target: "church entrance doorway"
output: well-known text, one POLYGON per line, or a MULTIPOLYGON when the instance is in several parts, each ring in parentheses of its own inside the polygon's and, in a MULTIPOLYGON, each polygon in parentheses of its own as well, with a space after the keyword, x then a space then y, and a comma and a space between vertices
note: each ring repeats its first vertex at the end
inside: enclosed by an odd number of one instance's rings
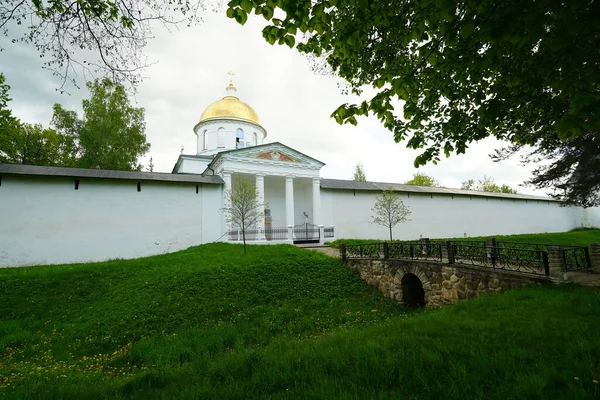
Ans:
POLYGON ((307 223, 295 225, 293 230, 294 236, 294 244, 320 243, 320 231, 317 225, 307 223))
POLYGON ((417 276, 411 273, 408 273, 403 276, 401 281, 402 291, 402 298, 404 305, 414 308, 425 307, 425 294, 422 282, 420 280, 417 276))

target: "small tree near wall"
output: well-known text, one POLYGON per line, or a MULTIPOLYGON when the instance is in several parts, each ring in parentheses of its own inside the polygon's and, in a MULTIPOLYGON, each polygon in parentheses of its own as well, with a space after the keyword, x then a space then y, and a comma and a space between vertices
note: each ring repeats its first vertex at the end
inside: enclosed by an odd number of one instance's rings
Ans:
POLYGON ((383 191, 377 199, 374 207, 372 210, 374 214, 371 222, 388 228, 389 230, 390 241, 393 240, 392 233, 393 227, 399 223, 409 221, 408 217, 411 213, 408 207, 404 204, 395 191, 390 188, 390 189, 383 191))
POLYGON ((228 224, 233 227, 239 227, 242 232, 244 251, 244 255, 247 255, 246 246, 246 231, 257 223, 261 216, 264 206, 259 203, 258 194, 254 185, 249 182, 237 179, 233 181, 232 190, 227 192, 226 197, 229 201, 222 210, 225 213, 228 224))

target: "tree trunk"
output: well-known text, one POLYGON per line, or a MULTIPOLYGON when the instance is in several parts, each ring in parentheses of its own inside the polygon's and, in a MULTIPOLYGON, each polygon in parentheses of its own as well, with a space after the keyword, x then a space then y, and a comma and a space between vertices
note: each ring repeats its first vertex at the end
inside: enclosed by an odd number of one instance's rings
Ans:
POLYGON ((392 241, 392 227, 390 226, 389 228, 390 242, 392 241))
POLYGON ((245 231, 245 227, 243 222, 242 225, 242 230, 243 240, 244 256, 246 257, 247 254, 246 249, 246 244, 245 231))

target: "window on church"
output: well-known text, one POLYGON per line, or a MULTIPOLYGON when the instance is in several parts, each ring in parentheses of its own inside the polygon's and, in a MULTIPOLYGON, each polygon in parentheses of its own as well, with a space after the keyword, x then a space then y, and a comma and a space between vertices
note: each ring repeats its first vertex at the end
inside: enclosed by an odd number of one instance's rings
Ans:
POLYGON ((207 130, 204 130, 203 135, 203 150, 207 150, 208 146, 208 134, 207 130))
POLYGON ((245 143, 244 142, 244 133, 242 129, 238 128, 236 131, 236 148, 243 148, 245 143))
POLYGON ((225 146, 225 129, 221 127, 222 128, 218 128, 217 135, 217 147, 220 148, 224 148, 225 146))
POLYGON ((254 146, 258 145, 258 137, 256 132, 254 132, 253 135, 253 140, 254 146))

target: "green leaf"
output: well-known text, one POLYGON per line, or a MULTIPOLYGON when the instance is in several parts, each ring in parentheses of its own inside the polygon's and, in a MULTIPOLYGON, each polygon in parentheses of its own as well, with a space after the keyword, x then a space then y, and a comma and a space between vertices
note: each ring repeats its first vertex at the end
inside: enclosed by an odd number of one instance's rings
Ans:
POLYGON ((240 5, 242 9, 245 13, 249 13, 252 11, 253 7, 253 3, 249 0, 242 0, 240 5))
POLYGON ((268 6, 264 6, 262 10, 262 14, 263 16, 266 20, 270 20, 272 18, 274 13, 274 9, 273 8, 268 6))
POLYGON ((294 36, 289 35, 285 37, 285 41, 287 45, 291 48, 293 48, 295 44, 295 40, 294 36))
POLYGON ((235 16, 236 21, 240 24, 243 25, 245 24, 248 18, 248 14, 244 11, 240 9, 236 10, 238 11, 235 16))

